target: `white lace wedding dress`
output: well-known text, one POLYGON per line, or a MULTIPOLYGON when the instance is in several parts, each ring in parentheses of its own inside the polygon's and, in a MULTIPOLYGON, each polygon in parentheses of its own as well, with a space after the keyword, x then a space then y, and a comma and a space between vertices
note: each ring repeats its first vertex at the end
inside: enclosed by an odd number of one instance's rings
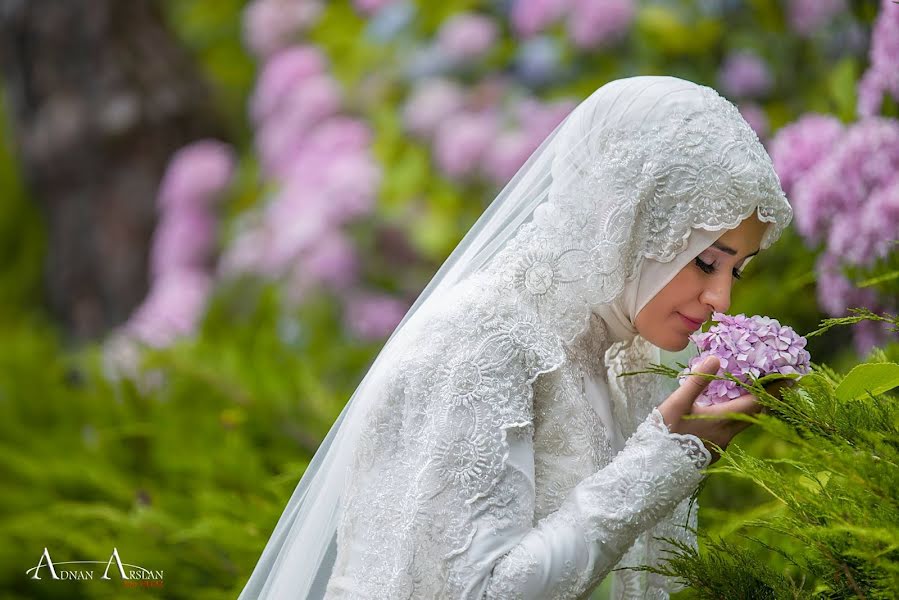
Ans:
MULTIPOLYGON (((362 448, 339 530, 337 560, 327 590, 327 598, 455 598, 538 599, 587 598, 614 566, 656 564, 664 546, 655 536, 675 537, 692 544, 696 539, 684 525, 695 528, 696 504, 688 514, 689 499, 711 457, 698 438, 669 433, 656 408, 665 390, 652 375, 628 376, 607 384, 607 368, 614 375, 658 360, 658 349, 639 337, 615 344, 602 320, 594 315, 587 330, 571 345, 552 345, 539 335, 539 324, 521 318, 510 306, 478 298, 475 289, 454 294, 419 333, 421 343, 407 342, 411 351, 383 387, 391 398, 364 426, 362 448), (457 326, 481 311, 491 314, 478 333, 479 346, 464 343, 472 333, 457 326), (402 399, 429 399, 421 405, 402 399), (541 373, 552 362, 560 367, 541 373)), ((673 581, 647 573, 625 570, 615 572, 615 596, 622 598, 665 598, 675 586, 673 581)))

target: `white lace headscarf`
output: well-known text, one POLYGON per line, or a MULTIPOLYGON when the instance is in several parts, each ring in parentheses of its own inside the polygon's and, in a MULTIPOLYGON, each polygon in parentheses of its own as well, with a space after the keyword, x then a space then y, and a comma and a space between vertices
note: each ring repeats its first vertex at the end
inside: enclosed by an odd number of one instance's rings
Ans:
MULTIPOLYGON (((369 476, 372 466, 415 460, 419 448, 397 447, 396 433, 437 398, 465 398, 455 409, 477 411, 477 425, 501 431, 532 422, 532 384, 538 375, 557 369, 566 361, 563 347, 585 331, 593 313, 604 319, 616 338, 632 336, 635 315, 675 274, 718 236, 755 212, 768 225, 760 247, 769 248, 793 217, 766 150, 734 106, 709 88, 674 77, 641 76, 609 82, 583 101, 536 150, 448 258, 394 332, 315 455, 282 516, 240 598, 320 598, 334 562, 337 522, 342 521, 342 532, 366 530, 370 486, 382 485, 383 474, 369 476)), ((502 472, 506 438, 495 435, 495 448, 481 448, 482 456, 495 457, 455 489, 459 506, 446 519, 463 518, 473 501, 488 494, 502 472)), ((420 509, 410 503, 429 494, 420 494, 379 510, 395 515, 398 529, 420 509)), ((411 580, 390 582, 387 596, 404 597, 416 592, 411 580)), ((397 538, 395 560, 402 560, 408 551, 397 538)), ((371 535, 388 535, 391 527, 380 527, 371 535)))

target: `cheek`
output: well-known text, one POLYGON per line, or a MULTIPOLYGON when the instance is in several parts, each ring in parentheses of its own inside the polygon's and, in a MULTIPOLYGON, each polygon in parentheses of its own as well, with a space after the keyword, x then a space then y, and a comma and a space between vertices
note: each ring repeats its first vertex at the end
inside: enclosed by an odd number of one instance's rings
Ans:
POLYGON ((666 298, 673 311, 676 307, 698 296, 702 283, 698 275, 689 271, 683 270, 665 287, 666 298))

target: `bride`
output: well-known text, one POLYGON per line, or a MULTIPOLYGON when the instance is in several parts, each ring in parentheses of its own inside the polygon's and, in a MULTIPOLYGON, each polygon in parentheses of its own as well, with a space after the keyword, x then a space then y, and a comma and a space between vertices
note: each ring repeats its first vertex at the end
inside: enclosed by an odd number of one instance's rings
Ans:
MULTIPOLYGON (((665 557, 661 535, 695 544, 696 506, 689 501, 713 456, 706 443, 724 447, 746 424, 729 419, 682 419, 692 413, 756 412, 759 408, 751 394, 711 408, 691 405, 709 379, 696 375, 667 398, 658 375, 616 376, 660 361, 659 349, 684 350, 690 335, 715 311, 727 311, 732 287, 751 257, 777 240, 793 215, 765 149, 735 107, 710 88, 672 77, 640 76, 609 82, 580 104, 537 149, 452 253, 395 331, 325 439, 290 500, 240 598, 302 599, 587 598, 613 568, 657 563, 665 557)), ((644 571, 615 570, 612 589, 618 598, 667 598, 677 583, 644 571)), ((697 371, 714 374, 719 366, 713 358, 697 371)))

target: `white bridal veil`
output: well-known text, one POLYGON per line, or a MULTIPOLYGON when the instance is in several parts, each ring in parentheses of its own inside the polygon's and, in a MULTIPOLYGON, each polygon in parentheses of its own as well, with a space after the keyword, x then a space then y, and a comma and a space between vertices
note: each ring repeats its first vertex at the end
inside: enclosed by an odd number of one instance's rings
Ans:
MULTIPOLYGON (((613 315, 626 283, 637 275, 645 258, 666 264, 688 249, 693 232, 718 232, 735 227, 755 211, 761 220, 770 223, 760 246, 769 248, 793 217, 767 153, 735 107, 711 89, 674 77, 641 76, 609 82, 586 99, 551 133, 494 200, 435 275, 385 345, 321 445, 289 501, 239 599, 322 599, 337 554, 336 535, 348 479, 367 429, 366 417, 387 403, 388 379, 400 356, 407 352, 430 317, 466 295, 458 290, 477 290, 478 299, 496 297, 495 306, 509 307, 521 316, 509 336, 532 353, 573 340, 583 331, 592 314, 613 315)), ((550 350, 538 373, 554 369, 550 350)))

